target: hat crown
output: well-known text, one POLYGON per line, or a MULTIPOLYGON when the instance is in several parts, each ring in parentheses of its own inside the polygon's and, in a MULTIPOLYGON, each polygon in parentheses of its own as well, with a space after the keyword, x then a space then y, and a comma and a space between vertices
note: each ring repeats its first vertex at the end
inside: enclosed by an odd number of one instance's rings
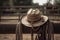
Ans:
POLYGON ((27 15, 32 14, 30 15, 35 14, 37 14, 35 15, 40 14, 41 14, 39 10, 37 9, 29 9, 29 12, 28 10, 27 15))
POLYGON ((41 14, 39 10, 40 9, 30 9, 27 13, 27 20, 32 22, 37 21, 41 19, 41 14))

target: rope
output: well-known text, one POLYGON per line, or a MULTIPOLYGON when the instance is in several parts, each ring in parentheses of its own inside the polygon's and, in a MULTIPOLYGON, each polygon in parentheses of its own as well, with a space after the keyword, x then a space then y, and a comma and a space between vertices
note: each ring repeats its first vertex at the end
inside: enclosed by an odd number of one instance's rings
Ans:
POLYGON ((16 30, 16 40, 22 40, 22 27, 21 23, 22 25, 21 20, 23 16, 24 15, 20 16, 19 15, 18 25, 17 23, 16 30))

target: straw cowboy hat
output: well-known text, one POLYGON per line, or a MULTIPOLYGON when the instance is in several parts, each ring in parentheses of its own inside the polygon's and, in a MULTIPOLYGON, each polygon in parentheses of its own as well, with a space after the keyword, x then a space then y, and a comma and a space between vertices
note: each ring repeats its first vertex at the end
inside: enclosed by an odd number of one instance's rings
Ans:
POLYGON ((43 13, 38 9, 29 9, 29 12, 28 10, 27 15, 22 18, 22 24, 28 27, 32 27, 32 25, 35 27, 43 25, 46 21, 47 23, 48 17, 41 14, 43 13))

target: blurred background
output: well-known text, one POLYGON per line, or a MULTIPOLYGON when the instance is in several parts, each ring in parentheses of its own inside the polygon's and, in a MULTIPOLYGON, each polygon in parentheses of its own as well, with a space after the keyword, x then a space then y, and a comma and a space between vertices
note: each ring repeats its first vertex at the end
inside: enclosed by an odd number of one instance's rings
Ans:
POLYGON ((18 23, 19 18, 21 15, 26 15, 27 12, 30 8, 38 8, 41 11, 43 12, 43 15, 45 15, 48 16, 50 21, 53 22, 53 26, 54 26, 54 38, 57 38, 55 40, 59 40, 60 37, 60 0, 0 0, 0 40, 2 40, 2 39, 4 40, 7 39, 8 40, 11 36, 14 36, 14 38, 12 37, 12 39, 9 40, 15 40, 15 32, 16 30, 15 30, 16 29, 16 25, 18 23), (7 36, 9 37, 8 39, 7 36), (4 37, 2 38, 2 37, 4 37), (4 38, 5 38, 5 39, 4 38))

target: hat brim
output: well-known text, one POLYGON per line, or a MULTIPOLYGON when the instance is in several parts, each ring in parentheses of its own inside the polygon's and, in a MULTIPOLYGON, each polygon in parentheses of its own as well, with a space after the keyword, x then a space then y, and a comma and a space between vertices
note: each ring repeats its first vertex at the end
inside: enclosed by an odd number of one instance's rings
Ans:
POLYGON ((37 21, 37 22, 31 25, 32 24, 28 22, 27 20, 27 16, 24 16, 21 21, 22 21, 22 24, 28 27, 32 27, 32 25, 35 27, 41 26, 42 25, 47 22, 48 18, 47 16, 41 15, 42 18, 44 18, 39 21, 37 21), (40 21, 43 20, 45 21, 40 21))

